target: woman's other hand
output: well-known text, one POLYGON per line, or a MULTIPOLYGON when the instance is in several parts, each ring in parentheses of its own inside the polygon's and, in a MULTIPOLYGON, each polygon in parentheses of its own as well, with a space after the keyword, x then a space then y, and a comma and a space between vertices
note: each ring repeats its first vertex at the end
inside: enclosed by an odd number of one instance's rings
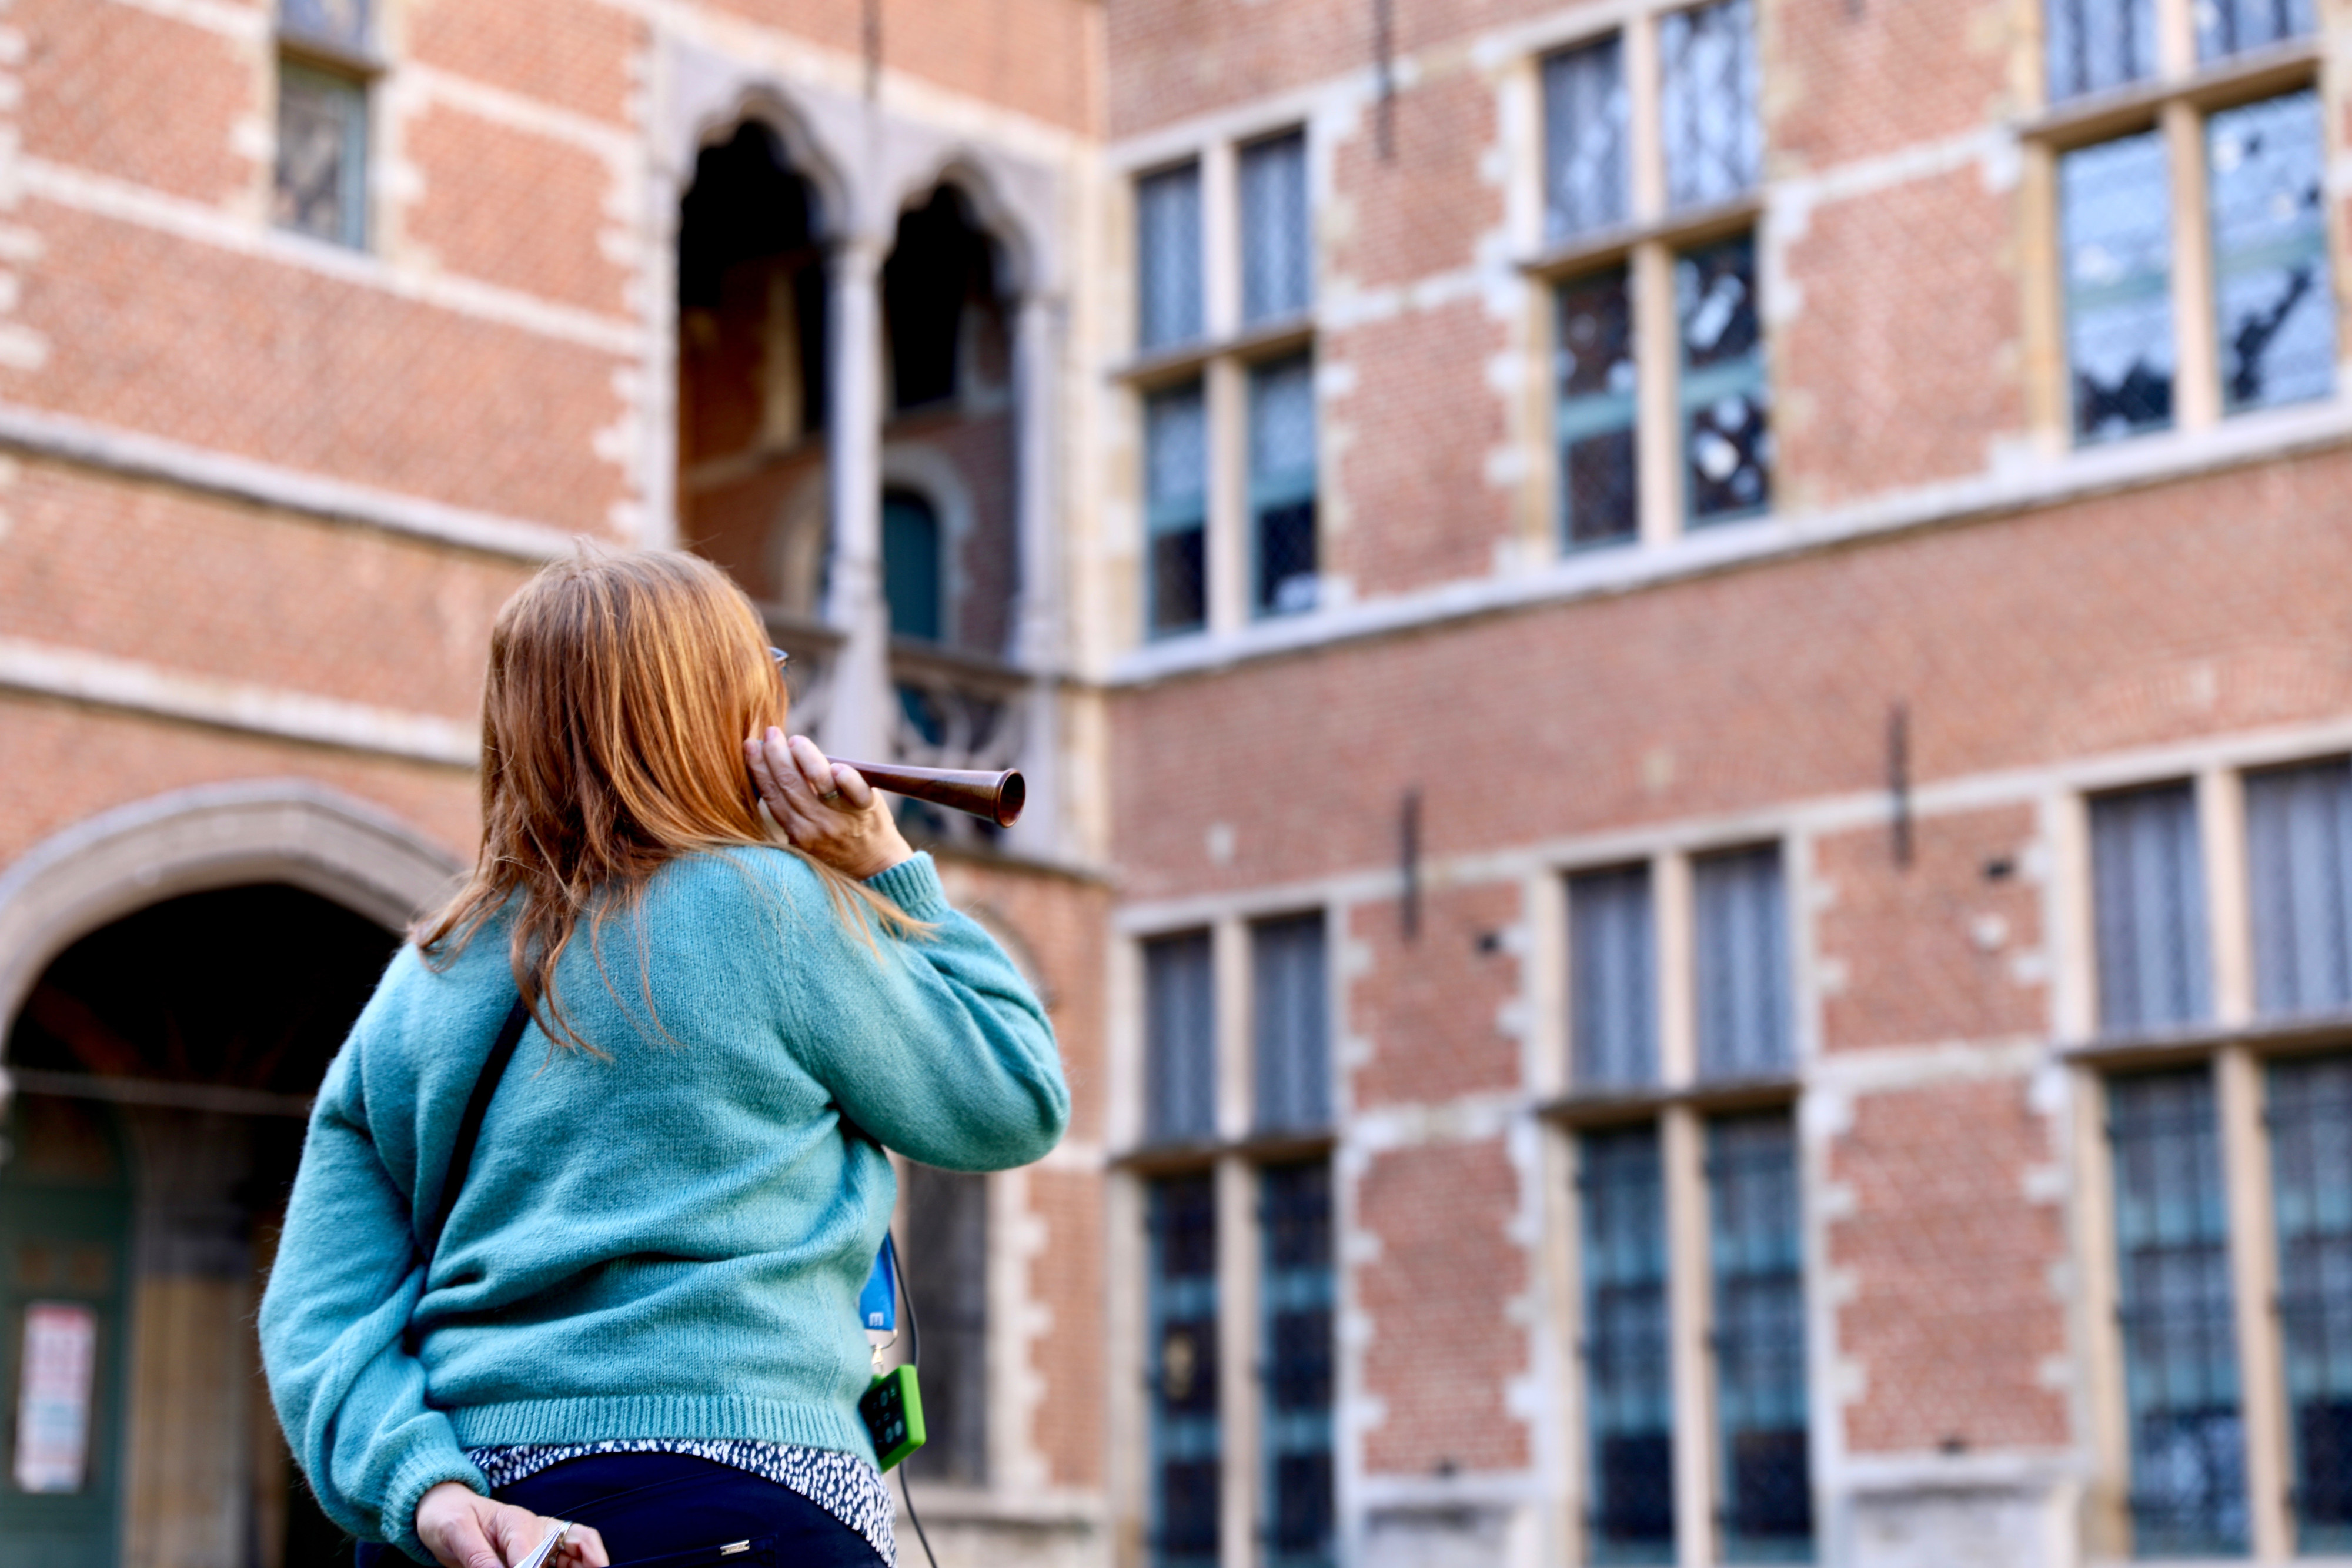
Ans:
POLYGON ((913 852, 901 833, 892 812, 854 768, 832 761, 806 737, 785 737, 780 728, 770 727, 762 737, 747 738, 743 748, 761 797, 770 813, 796 849, 860 882, 909 859, 913 852))
MULTIPOLYGON (((513 1568, 530 1561, 556 1522, 516 1506, 497 1502, 456 1481, 445 1481, 426 1491, 415 1512, 416 1535, 443 1568, 513 1568)), ((589 1526, 574 1524, 546 1560, 546 1568, 609 1568, 610 1560, 598 1532, 589 1526)))

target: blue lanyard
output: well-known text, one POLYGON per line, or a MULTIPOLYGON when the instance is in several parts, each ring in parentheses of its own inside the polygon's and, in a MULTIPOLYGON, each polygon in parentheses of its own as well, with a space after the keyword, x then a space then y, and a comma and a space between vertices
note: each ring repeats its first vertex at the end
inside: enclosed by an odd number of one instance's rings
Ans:
POLYGON ((861 1322, 871 1343, 878 1350, 897 1338, 898 1297, 897 1283, 898 1266, 892 1239, 887 1232, 859 1298, 858 1308, 861 1322))

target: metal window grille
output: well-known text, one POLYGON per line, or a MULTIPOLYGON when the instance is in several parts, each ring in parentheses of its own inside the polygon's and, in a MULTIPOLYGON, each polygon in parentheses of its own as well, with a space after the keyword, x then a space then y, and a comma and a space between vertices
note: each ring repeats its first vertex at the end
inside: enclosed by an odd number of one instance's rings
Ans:
POLYGON ((1751 190, 1760 174, 1762 139, 1758 100, 1759 78, 1752 0, 1717 0, 1712 4, 1666 15, 1660 20, 1659 39, 1663 67, 1661 110, 1669 205, 1678 209, 1727 200, 1751 190))
POLYGON ((1622 39, 1614 35, 1602 40, 1551 55, 1542 64, 1546 164, 1546 231, 1555 241, 1622 222, 1628 217, 1630 100, 1623 74, 1622 39))
POLYGON ((1590 1561, 1601 1563, 1663 1563, 1674 1561, 1673 1418, 1664 1188, 1658 1134, 1654 1126, 1584 1135, 1580 1141, 1583 1343, 1590 1499, 1586 1522, 1590 1561))
POLYGON ((2328 396, 2335 388, 2336 324, 2328 256, 2321 110, 2317 92, 2306 89, 2213 113, 2207 120, 2208 199, 2219 343, 2225 408, 2233 412, 2328 396))
POLYGON ((2293 1470, 2291 1499, 2302 1552, 2309 1554, 2352 1552, 2352 1059, 2338 1057, 2276 1064, 2270 1071, 2269 1108, 2279 1270, 2279 1313, 2284 1343, 2293 1470))
POLYGON ((2204 62, 2311 34, 2316 26, 2314 0, 2197 0, 2191 8, 2196 30, 2198 58, 2204 62))
POLYGON ((2049 97, 2055 101, 2120 86, 2151 75, 2157 63, 2156 0, 2046 0, 2045 34, 2049 97))
POLYGON ((1265 1167, 1261 1174, 1263 1385, 1263 1437, 1266 1515, 1264 1524, 1265 1568, 1330 1568, 1337 1560, 1332 1476, 1334 1369, 1332 1322, 1336 1300, 1332 1241, 1332 1195, 1328 1163, 1318 1162, 1265 1167))
POLYGON ((1217 1568, 1222 1462, 1219 1405, 1217 1242, 1214 1182, 1207 1172, 1157 1180, 1149 1192, 1151 1269, 1148 1296, 1151 1425, 1150 1553, 1155 1568, 1217 1568))
POLYGON ((985 1176, 946 1171, 910 1162, 905 1166, 907 1217, 905 1264, 908 1290, 917 1297, 922 1333, 921 1395, 929 1437, 919 1457, 919 1474, 952 1484, 979 1485, 987 1479, 988 1353, 988 1181, 985 1176))
POLYGON ((1654 973, 1652 895, 1649 867, 1637 865, 1579 874, 1569 880, 1570 1029, 1574 1080, 1579 1088, 1647 1085, 1656 1081, 1654 995, 1654 973))
POLYGON ((278 16, 283 31, 310 41, 328 44, 353 53, 365 52, 372 40, 372 7, 370 0, 281 0, 278 16))
POLYGON ((1201 931, 1154 939, 1144 945, 1147 1017, 1148 1134, 1156 1141, 1207 1138, 1215 1131, 1214 1000, 1210 934, 1201 931))
POLYGON ((1690 250, 1677 256, 1675 268, 1681 372, 1677 395, 1683 423, 1686 506, 1691 524, 1697 526, 1758 514, 1769 507, 1773 455, 1753 234, 1746 234, 1690 250))
POLYGON ((2109 1083, 2109 1128, 2115 1172, 2121 1324, 2131 1465, 2130 1507, 2137 1555, 2236 1554, 2247 1546, 2247 1510, 2236 1340, 2212 1072, 2200 1069, 2116 1078, 2109 1083))
POLYGON ((1721 1450, 1723 1556, 1728 1561, 1802 1561, 1811 1559, 1813 1524, 1809 1464, 1801 1217, 1794 1121, 1786 1112, 1717 1119, 1710 1124, 1707 1166, 1715 1322, 1715 1365, 1721 1450))
POLYGON ((1637 410, 1633 328, 1628 274, 1622 267, 1561 284, 1556 294, 1557 437, 1559 455, 1563 546, 1571 549, 1633 539, 1638 528, 1638 465, 1635 437, 1637 410))
POLYGON ((2064 152, 2059 160, 2059 201, 2074 435, 2086 444, 2170 425, 2176 363, 2172 337, 2170 196, 2162 134, 2152 131, 2064 152))
POLYGON ((2209 1011, 2206 916, 2194 794, 2186 782, 2103 797, 2090 802, 2099 1004, 2102 1028, 2109 1033, 2138 1032, 2202 1020, 2209 1011))
POLYGON ((1260 616, 1293 613, 1313 609, 1318 594, 1315 396, 1311 357, 1299 355, 1252 368, 1249 378, 1250 508, 1253 525, 1253 603, 1260 616))
POLYGON ((1207 424, 1202 386, 1197 382, 1150 395, 1145 402, 1147 627, 1152 636, 1196 631, 1205 623, 1206 599, 1207 424))
POLYGON ((359 249, 365 245, 367 129, 366 89, 355 80, 284 62, 279 74, 273 216, 278 226, 335 244, 359 249))
POLYGON ((1202 324, 1202 246, 1199 165, 1188 164, 1144 178, 1137 183, 1139 347, 1147 350, 1192 340, 1201 334, 1202 324))
POLYGON ((1693 862, 1696 924, 1699 1070, 1706 1078, 1735 1078, 1787 1073, 1792 1067, 1787 918, 1780 849, 1775 845, 1702 857, 1693 862))
POLYGON ((1243 316, 1248 324, 1304 313, 1312 298, 1312 256, 1305 135, 1298 131, 1243 147, 1237 161, 1242 224, 1243 316))
POLYGON ((1252 929, 1255 1087, 1255 1121, 1262 1130, 1319 1129, 1330 1121, 1325 925, 1321 913, 1255 923, 1252 929))
POLYGON ((2264 1017, 2288 1017, 2343 1011, 2352 1007, 2352 763, 2336 761, 2250 774, 2244 782, 2257 1007, 2264 1017))

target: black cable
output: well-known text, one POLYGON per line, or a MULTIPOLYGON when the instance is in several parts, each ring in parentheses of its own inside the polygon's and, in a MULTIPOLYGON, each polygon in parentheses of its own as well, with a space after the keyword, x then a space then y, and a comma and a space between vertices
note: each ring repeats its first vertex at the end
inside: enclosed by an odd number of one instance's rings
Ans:
MULTIPOLYGON (((905 1255, 897 1247, 893 1236, 892 1244, 898 1291, 907 1310, 909 1343, 908 1364, 916 1366, 919 1375, 919 1322, 911 1291, 905 1270, 905 1255)), ((914 1526, 930 1568, 938 1568, 937 1561, 913 1503, 906 1460, 899 1465, 902 1495, 910 1521, 914 1526)))

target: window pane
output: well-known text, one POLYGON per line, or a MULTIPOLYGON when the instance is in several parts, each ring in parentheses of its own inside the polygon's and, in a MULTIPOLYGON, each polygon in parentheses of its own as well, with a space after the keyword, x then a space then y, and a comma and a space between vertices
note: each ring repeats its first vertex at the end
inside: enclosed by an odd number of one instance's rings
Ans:
POLYGON ((287 33, 363 53, 370 42, 370 0, 283 0, 279 7, 281 25, 287 33))
POLYGON ((2156 58, 2156 0, 2046 0, 2045 23, 2050 98, 2058 100, 2135 81, 2152 73, 2156 58))
POLYGON ((1265 1167, 1261 1176, 1264 1406, 1266 1568, 1328 1568, 1335 1560, 1335 1513, 1332 1475, 1334 1364, 1332 1322, 1336 1300, 1333 1269, 1331 1187, 1328 1164, 1320 1162, 1265 1167))
POLYGON ((1255 1121, 1262 1129, 1315 1129, 1329 1124, 1325 936, 1323 916, 1319 914, 1260 922, 1252 926, 1255 1121))
POLYGON ((1690 520, 1695 524, 1728 520, 1762 511, 1769 505, 1772 459, 1768 387, 1758 298, 1753 235, 1745 235, 1687 251, 1677 257, 1675 269, 1681 361, 1678 402, 1684 416, 1685 476, 1690 520))
POLYGON ((2090 803, 2101 1025, 2108 1033, 2128 1033, 2199 1021, 2208 1013, 2207 936, 2194 795, 2189 784, 2179 784, 2100 798, 2090 803))
POLYGON ((1202 386, 1197 382, 1148 397, 1145 406, 1148 629, 1154 635, 1198 629, 1205 622, 1206 419, 1202 386))
POLYGON ((1316 522, 1316 439, 1312 361, 1304 355, 1253 368, 1249 379, 1250 497, 1253 529, 1254 609, 1259 615, 1293 613, 1314 608, 1318 596, 1318 546, 1316 522))
POLYGON ((1197 339, 1202 329, 1202 241, 1198 165, 1190 164, 1140 180, 1137 185, 1139 347, 1150 349, 1197 339))
POLYGON ((1212 1176, 1204 1173, 1158 1180, 1149 1190, 1151 1265, 1149 1296, 1150 1385, 1152 1412, 1151 1558, 1157 1568, 1215 1568, 1218 1559, 1221 1461, 1219 1421, 1215 1194, 1212 1176))
POLYGON ((1301 131, 1245 146, 1239 157, 1243 254, 1244 318, 1252 323, 1306 311, 1311 300, 1311 245, 1307 185, 1306 139, 1301 131))
POLYGON ((1208 1138, 1215 1132, 1215 1101, 1213 988, 1210 934, 1202 931, 1153 940, 1144 944, 1147 1017, 1147 1133, 1155 1141, 1208 1138))
POLYGON ((2151 131, 2066 152, 2059 161, 2059 192, 2074 432, 2079 442, 2098 441, 2170 425, 2175 367, 2170 296, 2170 197, 2161 134, 2151 131))
POLYGON ((2116 1079, 2109 1084, 2110 1134, 2115 1160, 2121 1328, 2132 1467, 2130 1507, 2139 1556, 2242 1552, 2246 1542, 2246 1511, 2235 1333, 2211 1072, 2201 1069, 2116 1079))
POLYGON ((2280 1063, 2270 1071, 2270 1104, 2282 1328, 2293 1469, 2290 1493, 2303 1553, 2352 1552, 2352 1060, 2338 1058, 2280 1063))
POLYGON ((2315 30, 2314 0, 2194 0, 2191 8, 2196 28, 2199 60, 2207 61, 2311 34, 2315 30))
POLYGON ((1786 1113, 1719 1118, 1709 1126, 1710 1255, 1714 1277, 1717 1392, 1722 1450, 1724 1555, 1730 1561, 1809 1560, 1811 1552, 1812 1514, 1809 1469, 1801 1218, 1794 1123, 1786 1113))
POLYGON ((2277 1018, 2341 1011, 2352 1007, 2352 764, 2340 761, 2252 774, 2245 780, 2249 864, 2257 1005, 2262 1016, 2277 1018))
POLYGON ((356 82, 285 64, 280 70, 273 215, 278 226, 355 248, 364 244, 366 113, 365 92, 356 82))
POLYGON ((1571 1033, 1575 1085, 1580 1089, 1650 1084, 1656 1077, 1653 1002, 1654 972, 1651 887, 1648 866, 1640 865, 1571 876, 1569 883, 1570 956, 1571 1033))
POLYGON ((1591 1500, 1588 1514, 1591 1560, 1599 1563, 1667 1563, 1674 1556, 1673 1432, 1663 1177, 1657 1132, 1648 1127, 1584 1136, 1580 1141, 1583 1321, 1591 1500))
POLYGON ((1615 35, 1596 43, 1552 55, 1543 62, 1546 154, 1546 227, 1549 237, 1559 239, 1624 221, 1628 215, 1628 94, 1623 78, 1622 39, 1615 35))
POLYGON ((2208 120, 2209 214, 2211 225, 2217 317, 2225 405, 2231 412, 2326 396, 2333 391, 2336 349, 2336 314, 2328 267, 2321 110, 2317 94, 2308 89, 2215 113, 2208 120))
POLYGON ((942 637, 942 588, 943 553, 940 519, 929 501, 908 492, 886 493, 882 509, 885 597, 892 635, 936 642, 942 637))
POLYGON ((1662 117, 1669 204, 1675 209, 1727 200, 1753 188, 1760 173, 1761 146, 1753 0, 1719 0, 1714 4, 1664 16, 1658 29, 1663 65, 1662 117))
POLYGON ((920 1392, 929 1438, 915 1458, 916 1474, 930 1480, 966 1485, 983 1484, 987 1478, 988 1181, 984 1176, 946 1171, 910 1162, 905 1168, 908 1218, 904 1260, 908 1291, 917 1296, 923 1347, 920 1392))
POLYGON ((1693 865, 1697 947, 1696 956, 1700 1072, 1706 1078, 1732 1078, 1783 1074, 1792 1069, 1787 984, 1788 947, 1780 858, 1778 845, 1699 858, 1693 865))
POLYGON ((1621 267, 1561 285, 1556 297, 1559 329, 1556 365, 1563 539, 1568 549, 1633 538, 1637 529, 1636 381, 1629 278, 1621 267))

